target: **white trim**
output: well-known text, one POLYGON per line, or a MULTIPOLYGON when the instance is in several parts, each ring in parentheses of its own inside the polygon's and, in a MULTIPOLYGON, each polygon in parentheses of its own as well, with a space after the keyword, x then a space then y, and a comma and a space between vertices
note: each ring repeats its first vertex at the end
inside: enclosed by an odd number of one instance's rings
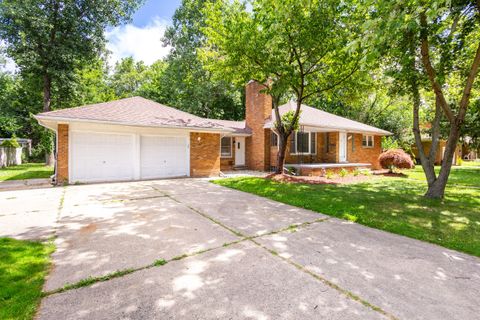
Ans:
MULTIPOLYGON (((348 127, 326 126, 318 127, 317 125, 305 123, 300 123, 300 125, 304 127, 308 127, 308 131, 314 132, 322 132, 343 131, 347 131, 353 133, 357 133, 377 135, 383 135, 387 136, 389 135, 393 135, 393 133, 380 129, 377 130, 379 131, 373 130, 363 130, 356 128, 348 127)), ((265 130, 266 129, 270 129, 274 127, 273 123, 269 122, 264 125, 265 130)))
POLYGON ((298 146, 297 141, 297 135, 298 131, 294 131, 293 133, 293 137, 295 140, 295 149, 296 149, 294 153, 290 152, 290 155, 317 155, 317 151, 318 137, 317 132, 309 131, 303 131, 303 133, 308 133, 308 146, 309 152, 297 152, 298 148, 296 147, 298 146), (312 134, 316 134, 315 135, 316 140, 314 153, 311 152, 311 138, 312 134))
POLYGON ((374 137, 375 137, 374 135, 364 134, 363 133, 362 138, 362 148, 374 148, 375 144, 375 140, 374 137), (367 138, 371 137, 372 146, 371 144, 371 146, 367 145, 369 144, 369 139, 367 138), (364 139, 363 138, 366 137, 367 146, 363 144, 364 139))
POLYGON ((233 133, 234 131, 233 129, 225 128, 219 129, 211 128, 193 127, 195 126, 189 127, 187 126, 183 127, 163 125, 147 125, 119 122, 100 120, 79 119, 73 118, 49 117, 38 115, 36 115, 33 117, 39 121, 43 120, 52 121, 57 123, 64 122, 68 124, 77 122, 80 123, 87 123, 106 124, 123 126, 136 127, 162 128, 171 129, 187 130, 196 132, 201 131, 201 132, 224 133, 233 133))
POLYGON ((232 144, 233 143, 232 136, 221 136, 220 139, 220 157, 223 158, 232 158, 233 155, 232 144), (225 138, 231 139, 230 140, 230 144, 229 142, 230 147, 230 151, 229 155, 223 155, 222 152, 222 139, 225 138))

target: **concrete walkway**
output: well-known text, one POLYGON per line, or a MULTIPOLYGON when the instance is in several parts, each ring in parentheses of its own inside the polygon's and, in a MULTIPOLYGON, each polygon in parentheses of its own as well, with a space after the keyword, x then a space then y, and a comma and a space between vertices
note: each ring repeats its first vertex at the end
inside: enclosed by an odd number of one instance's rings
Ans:
POLYGON ((57 234, 57 251, 53 254, 54 267, 43 289, 51 294, 42 300, 38 319, 224 319, 476 319, 480 303, 480 259, 437 246, 358 225, 241 192, 224 188, 203 180, 179 179, 142 182, 72 186, 61 188, 19 191, 0 194, 0 204, 5 205, 7 214, 0 215, 0 234, 25 238, 57 234), (83 279, 107 275, 113 279, 58 293, 53 293, 68 284, 74 284, 83 279), (12 229, 1 228, 3 223, 19 225, 12 229), (21 199, 28 196, 37 204, 28 204, 21 199), (115 272, 119 270, 129 274, 119 276, 115 272), (49 223, 44 223, 38 216, 44 217, 49 223))

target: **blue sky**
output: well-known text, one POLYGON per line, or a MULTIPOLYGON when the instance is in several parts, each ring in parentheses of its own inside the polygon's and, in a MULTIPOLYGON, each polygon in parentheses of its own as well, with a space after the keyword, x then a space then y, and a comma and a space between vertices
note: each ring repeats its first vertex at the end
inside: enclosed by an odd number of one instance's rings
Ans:
POLYGON ((165 1, 159 0, 147 0, 143 6, 137 11, 133 17, 133 24, 139 27, 143 27, 147 25, 156 17, 165 20, 170 20, 174 13, 176 8, 180 6, 181 2, 180 0, 169 0, 165 1))
POLYGON ((144 61, 148 65, 166 56, 171 48, 164 47, 161 40, 166 29, 171 23, 171 19, 176 9, 180 6, 181 0, 169 0, 165 1, 159 0, 147 0, 145 3, 134 15, 131 23, 108 30, 106 34, 108 40, 107 49, 111 52, 109 61, 112 66, 122 58, 131 56, 135 59, 144 61))
MULTIPOLYGON (((175 11, 181 5, 181 0, 147 0, 143 6, 134 14, 131 23, 113 28, 107 29, 106 36, 108 41, 107 48, 110 52, 109 64, 113 65, 122 58, 132 56, 137 60, 141 60, 149 65, 157 60, 166 56, 171 48, 164 47, 161 40, 166 29, 171 23, 172 17, 175 11)), ((6 66, 0 66, 1 69, 13 72, 16 70, 16 65, 11 59, 7 59, 6 66)))

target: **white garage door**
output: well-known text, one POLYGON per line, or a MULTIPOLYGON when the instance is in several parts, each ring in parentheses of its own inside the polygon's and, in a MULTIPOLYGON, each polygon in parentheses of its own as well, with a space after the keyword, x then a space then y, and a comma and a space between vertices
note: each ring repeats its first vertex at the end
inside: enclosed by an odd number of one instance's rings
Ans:
POLYGON ((126 180, 132 180, 134 177, 134 134, 114 134, 83 132, 72 132, 71 143, 71 164, 70 168, 71 172, 71 182, 117 181, 126 180))
POLYGON ((188 146, 187 137, 155 136, 141 136, 140 171, 141 178, 146 179, 172 177, 188 176, 189 172, 188 146))

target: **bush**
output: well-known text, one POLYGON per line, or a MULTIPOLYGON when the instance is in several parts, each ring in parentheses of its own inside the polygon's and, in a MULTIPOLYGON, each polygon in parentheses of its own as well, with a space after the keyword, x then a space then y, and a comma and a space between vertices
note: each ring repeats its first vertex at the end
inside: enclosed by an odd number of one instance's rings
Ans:
POLYGON ((341 177, 343 177, 347 176, 348 172, 349 171, 344 168, 342 168, 339 173, 340 178, 341 177))
POLYGON ((356 176, 360 175, 361 172, 360 171, 358 168, 355 168, 353 172, 353 176, 356 176))
POLYGON ((379 160, 380 164, 384 169, 389 169, 392 173, 394 168, 403 169, 410 169, 414 167, 414 164, 410 156, 401 149, 392 149, 384 152, 379 156, 379 160))
POLYGON ((385 136, 383 137, 382 138, 382 143, 381 143, 383 150, 397 149, 399 148, 399 144, 397 140, 396 140, 392 137, 385 136))
POLYGON ((5 140, 3 141, 1 145, 2 147, 19 148, 21 147, 17 140, 15 138, 11 138, 13 139, 5 140))
POLYGON ((334 176, 334 172, 331 170, 327 170, 325 174, 325 177, 328 179, 332 179, 334 176))

